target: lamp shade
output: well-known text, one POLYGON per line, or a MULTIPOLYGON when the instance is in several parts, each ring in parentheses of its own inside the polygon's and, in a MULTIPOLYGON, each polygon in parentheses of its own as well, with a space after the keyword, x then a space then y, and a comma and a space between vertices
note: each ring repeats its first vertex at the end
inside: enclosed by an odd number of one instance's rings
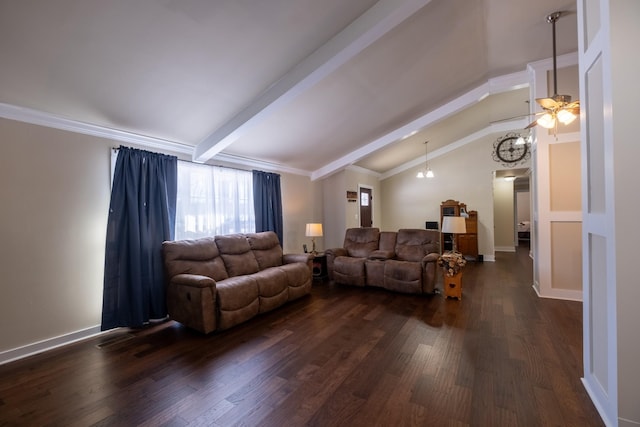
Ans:
POLYGON ((323 231, 322 224, 320 223, 307 223, 306 226, 306 230, 305 235, 308 237, 319 237, 323 236, 323 231))
POLYGON ((443 216, 442 233, 447 233, 462 234, 466 233, 466 223, 464 217, 448 216, 443 216))

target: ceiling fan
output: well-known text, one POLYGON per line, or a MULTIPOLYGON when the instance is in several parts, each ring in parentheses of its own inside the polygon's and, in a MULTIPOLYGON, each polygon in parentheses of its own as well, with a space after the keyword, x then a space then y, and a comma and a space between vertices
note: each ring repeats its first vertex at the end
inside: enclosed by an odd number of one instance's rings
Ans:
POLYGON ((559 11, 549 14, 546 18, 547 22, 552 23, 553 55, 553 71, 554 93, 551 97, 545 98, 537 98, 536 101, 542 108, 545 112, 537 113, 542 115, 524 129, 528 129, 538 125, 548 129, 555 128, 556 130, 558 122, 567 125, 574 121, 580 115, 580 103, 578 100, 571 102, 571 96, 567 95, 559 95, 557 89, 556 34, 556 22, 563 13, 559 11))

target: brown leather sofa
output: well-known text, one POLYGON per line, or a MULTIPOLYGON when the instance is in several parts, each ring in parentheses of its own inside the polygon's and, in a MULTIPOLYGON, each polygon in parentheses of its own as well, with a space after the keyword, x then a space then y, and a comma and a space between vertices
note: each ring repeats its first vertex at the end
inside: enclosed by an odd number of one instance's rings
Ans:
POLYGON ((169 317, 189 327, 205 333, 229 328, 262 313, 272 310, 290 301, 311 293, 313 256, 309 254, 284 254, 276 234, 272 232, 227 235, 193 240, 167 241, 163 243, 163 253, 167 282, 167 301, 169 317))
POLYGON ((437 262, 440 252, 440 233, 435 230, 413 229, 401 229, 396 232, 380 232, 378 228, 351 228, 346 230, 343 248, 329 249, 325 251, 329 278, 336 283, 357 286, 370 286, 379 287, 398 292, 418 294, 429 294, 434 292, 437 279, 437 262))

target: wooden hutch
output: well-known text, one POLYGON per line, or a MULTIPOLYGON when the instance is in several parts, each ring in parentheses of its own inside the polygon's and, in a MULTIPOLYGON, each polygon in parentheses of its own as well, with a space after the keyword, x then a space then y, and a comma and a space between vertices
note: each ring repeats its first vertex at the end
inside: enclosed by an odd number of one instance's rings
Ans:
POLYGON ((457 250, 463 254, 467 259, 472 257, 475 261, 479 259, 477 234, 478 232, 478 216, 477 211, 467 211, 466 204, 450 199, 441 203, 441 210, 440 224, 442 225, 444 216, 465 216, 466 233, 454 235, 449 233, 441 233, 441 247, 443 252, 452 250, 453 246, 453 239, 456 239, 456 244, 457 250))

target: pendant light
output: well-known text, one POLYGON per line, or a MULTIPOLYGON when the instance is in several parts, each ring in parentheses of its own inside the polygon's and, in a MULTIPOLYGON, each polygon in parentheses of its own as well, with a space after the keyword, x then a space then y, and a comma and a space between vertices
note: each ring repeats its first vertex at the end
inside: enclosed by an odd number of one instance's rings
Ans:
POLYGON ((417 173, 416 178, 433 178, 434 174, 432 170, 428 167, 428 163, 427 160, 428 154, 427 147, 428 141, 424 141, 425 149, 425 168, 421 170, 417 173))

